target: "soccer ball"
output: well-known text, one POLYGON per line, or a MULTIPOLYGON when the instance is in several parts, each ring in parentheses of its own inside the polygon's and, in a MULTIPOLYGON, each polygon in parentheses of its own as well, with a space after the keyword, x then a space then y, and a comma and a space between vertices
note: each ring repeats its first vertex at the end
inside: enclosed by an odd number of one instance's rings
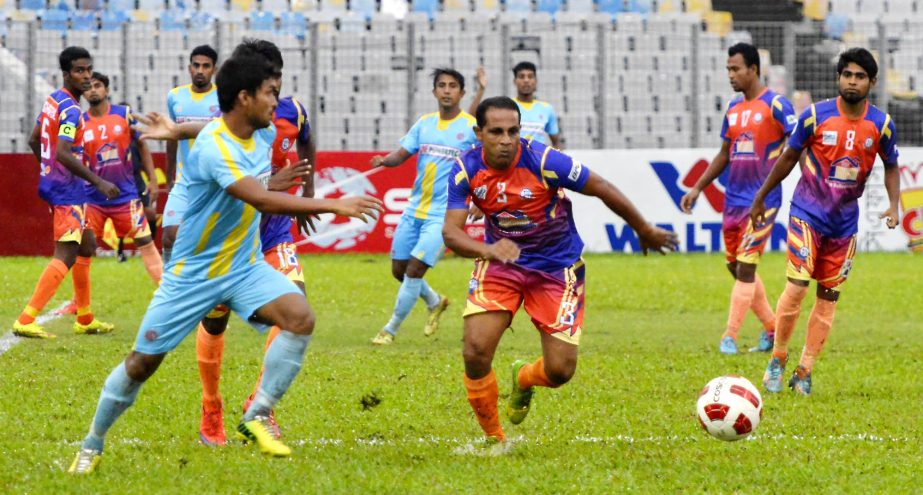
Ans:
POLYGON ((730 375, 716 378, 710 381, 700 393, 697 403, 697 417, 703 429, 711 435, 719 439, 727 441, 734 441, 744 438, 757 428, 762 416, 762 400, 759 392, 748 379, 738 376, 730 375))

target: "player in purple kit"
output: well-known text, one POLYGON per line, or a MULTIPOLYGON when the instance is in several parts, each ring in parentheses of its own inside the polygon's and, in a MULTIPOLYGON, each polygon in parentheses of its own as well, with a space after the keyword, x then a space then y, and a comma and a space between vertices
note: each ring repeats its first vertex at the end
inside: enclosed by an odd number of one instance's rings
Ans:
POLYGON ((94 318, 90 308, 89 260, 96 248, 92 232, 85 230, 86 201, 85 180, 94 186, 105 198, 112 199, 120 194, 119 187, 101 178, 84 166, 81 160, 81 134, 82 118, 79 103, 82 93, 90 88, 92 69, 92 58, 86 49, 79 47, 68 47, 59 55, 59 64, 63 74, 64 87, 50 95, 44 103, 29 142, 30 146, 41 166, 38 195, 48 203, 53 213, 55 249, 53 258, 41 275, 30 301, 13 325, 13 333, 18 336, 38 338, 53 338, 54 334, 47 333, 34 319, 52 297, 71 268, 77 306, 77 321, 74 325, 75 334, 110 333, 114 326, 94 318))
POLYGON ((445 244, 461 257, 477 258, 469 288, 464 323, 465 384, 468 399, 486 436, 494 441, 505 441, 497 411, 498 387, 492 364, 495 349, 522 303, 540 332, 543 354, 536 362, 515 361, 507 414, 513 425, 522 422, 528 413, 534 385, 555 388, 567 383, 575 372, 584 311, 584 264, 580 256, 584 245, 576 230, 570 202, 564 194, 564 188, 600 198, 608 208, 620 216, 638 233, 644 250, 673 251, 677 246, 676 235, 647 223, 629 200, 613 185, 568 156, 545 145, 520 138, 520 111, 515 101, 507 97, 486 98, 477 109, 475 132, 481 144, 457 159, 449 178, 448 203, 443 233, 445 244), (470 238, 464 230, 470 201, 485 213, 485 243, 470 238))
POLYGON ((839 97, 813 105, 802 114, 783 154, 756 195, 751 208, 751 217, 754 222, 764 221, 767 214, 766 199, 770 191, 790 174, 802 153, 806 150, 807 158, 792 200, 788 239, 788 283, 778 302, 776 313, 776 332, 772 356, 763 379, 764 385, 769 392, 780 392, 788 355, 788 344, 800 314, 802 301, 806 295, 810 279, 817 280, 817 299, 808 320, 806 342, 799 363, 788 384, 797 394, 810 395, 812 390, 812 369, 830 331, 841 286, 849 275, 856 249, 859 211, 858 201, 878 155, 886 167, 884 183, 889 197, 889 208, 880 216, 892 230, 899 224, 898 202, 900 191, 896 129, 890 116, 869 103, 867 97, 876 82, 878 67, 872 54, 864 48, 854 48, 841 53, 837 65, 839 97))

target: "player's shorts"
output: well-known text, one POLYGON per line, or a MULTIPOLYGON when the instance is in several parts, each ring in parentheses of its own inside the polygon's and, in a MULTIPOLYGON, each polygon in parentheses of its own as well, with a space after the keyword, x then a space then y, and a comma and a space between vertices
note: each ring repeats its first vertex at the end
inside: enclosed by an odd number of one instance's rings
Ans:
POLYGON ((86 226, 86 205, 82 204, 78 205, 52 205, 53 221, 53 237, 55 242, 75 242, 80 243, 82 240, 83 232, 86 226))
POLYGON ((284 242, 262 252, 267 263, 279 272, 286 276, 290 281, 304 283, 303 273, 297 255, 296 246, 290 242, 284 242))
POLYGON ((151 236, 151 231, 144 212, 144 207, 139 199, 135 199, 119 205, 103 206, 92 204, 87 204, 87 223, 98 239, 103 237, 106 219, 111 219, 116 235, 121 238, 125 237, 138 238, 151 236))
POLYGON ((790 279, 808 281, 813 278, 821 286, 827 289, 836 290, 845 282, 852 268, 852 261, 856 252, 856 235, 838 238, 824 236, 803 220, 791 215, 788 230, 787 275, 790 279))
POLYGON ((291 293, 302 295, 300 289, 266 263, 261 260, 245 268, 217 278, 204 280, 199 279, 191 280, 168 271, 164 273, 162 282, 149 305, 138 332, 134 350, 146 354, 160 354, 168 352, 177 347, 186 336, 195 330, 199 322, 218 305, 225 304, 259 331, 265 331, 270 326, 255 319, 256 310, 284 295, 291 293))
POLYGON ((570 344, 579 345, 584 315, 585 266, 582 259, 571 266, 553 273, 549 273, 508 264, 477 259, 470 283, 464 316, 493 311, 509 311, 513 316, 523 304, 533 323, 539 330, 570 344))
POLYGON ((725 244, 726 263, 738 261, 751 264, 758 264, 773 230, 778 208, 770 208, 766 210, 764 223, 756 229, 749 218, 750 207, 725 206, 723 216, 722 231, 725 244))
POLYGON ((179 226, 188 207, 188 196, 187 187, 177 182, 170 191, 163 212, 161 226, 165 228, 173 226, 179 226))
POLYGON ((392 241, 391 256, 392 260, 409 260, 411 256, 421 261, 430 267, 434 267, 445 251, 442 234, 444 218, 440 218, 421 220, 408 215, 403 215, 394 233, 394 237, 392 241))

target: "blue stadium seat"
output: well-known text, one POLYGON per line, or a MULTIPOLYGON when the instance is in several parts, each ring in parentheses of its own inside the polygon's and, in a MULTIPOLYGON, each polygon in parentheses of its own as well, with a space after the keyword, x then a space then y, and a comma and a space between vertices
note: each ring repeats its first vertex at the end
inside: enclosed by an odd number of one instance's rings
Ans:
POLYGON ((263 10, 275 13, 277 14, 283 12, 290 10, 290 4, 288 0, 263 0, 261 3, 263 10))
POLYGON ((195 11, 189 18, 189 31, 207 31, 213 29, 216 17, 207 12, 199 11, 195 11))
POLYGON ((832 39, 842 40, 844 35, 849 29, 850 18, 848 16, 840 14, 831 13, 825 18, 824 25, 824 31, 832 39))
POLYGON ((166 8, 166 4, 164 0, 138 0, 138 9, 150 11, 154 13, 158 13, 166 8))
POLYGON ((25 10, 40 10, 45 9, 45 0, 20 0, 20 9, 25 10))
POLYGON ((129 20, 128 15, 125 10, 103 10, 100 15, 100 30, 108 31, 121 29, 122 25, 129 20))
POLYGON ((182 31, 186 29, 185 20, 185 13, 182 11, 174 9, 164 10, 159 14, 159 26, 162 31, 182 31))
POLYGON ((595 6, 593 0, 567 0, 567 12, 574 13, 580 13, 587 14, 595 12, 595 6))
POLYGON ((300 12, 282 12, 279 17, 280 23, 280 30, 284 33, 302 39, 306 38, 307 24, 305 16, 300 12))
POLYGON ((562 9, 562 0, 538 0, 537 12, 545 12, 553 16, 555 14, 562 9))
POLYGON ((438 0, 412 0, 411 8, 411 12, 420 12, 425 13, 432 19, 435 15, 438 10, 439 6, 438 0))
POLYGON ((653 4, 653 0, 628 0, 628 11, 632 12, 641 13, 649 13, 654 11, 653 4))
POLYGON ((533 11, 532 6, 531 0, 506 0, 506 12, 521 13, 528 13, 533 11))
POLYGON ((624 7, 623 0, 598 0, 597 2, 598 10, 601 12, 607 13, 614 17, 615 15, 624 11, 624 7))
POLYGON ((275 29, 275 19, 272 13, 261 11, 254 11, 250 13, 249 22, 249 29, 253 31, 271 31, 275 29))
POLYGON ((349 10, 361 16, 367 20, 371 18, 377 11, 376 0, 350 0, 349 5, 349 10))
POLYGON ((48 30, 57 30, 66 31, 68 28, 69 13, 66 11, 55 9, 49 9, 44 12, 41 17, 41 28, 48 30))
POLYGON ((51 0, 49 3, 49 8, 59 10, 67 11, 74 10, 75 8, 74 0, 51 0))
POLYGON ((83 31, 95 31, 98 26, 97 16, 95 11, 75 11, 71 17, 72 30, 83 31))

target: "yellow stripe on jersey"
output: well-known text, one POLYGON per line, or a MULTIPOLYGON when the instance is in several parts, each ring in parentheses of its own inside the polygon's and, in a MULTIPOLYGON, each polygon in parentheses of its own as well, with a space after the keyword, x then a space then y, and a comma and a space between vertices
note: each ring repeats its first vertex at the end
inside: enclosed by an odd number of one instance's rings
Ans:
POLYGON ((181 272, 184 266, 186 260, 185 258, 176 263, 174 267, 173 272, 174 275, 180 275, 181 272))
POLYGON ((297 114, 297 128, 300 133, 304 125, 306 118, 302 112, 302 108, 299 102, 292 96, 291 100, 296 110, 297 114))
POLYGON ((810 126, 814 126, 814 129, 812 129, 812 135, 816 130, 816 109, 813 103, 810 108, 811 112, 811 116, 804 121, 804 127, 807 128, 810 126))
POLYGON ((432 204, 434 185, 438 166, 434 163, 427 163, 425 167, 423 175, 421 179, 421 196, 420 203, 415 212, 415 218, 422 219, 426 219, 428 211, 432 204))
POLYGON ((224 141, 220 128, 214 132, 214 140, 218 147, 224 161, 226 165, 236 180, 240 180, 244 175, 234 160, 232 155, 227 145, 224 141))
POLYGON ((547 171, 551 174, 547 176, 544 168, 547 157, 549 153, 552 148, 547 146, 541 158, 540 169, 544 187, 548 186, 546 179, 545 181, 546 176, 552 178, 557 178, 557 175, 551 171, 547 171))
MULTIPOLYGON (((255 235, 251 255, 249 260, 249 264, 254 265, 257 260, 257 254, 260 250, 260 235, 255 235)), ((282 244, 277 247, 282 248, 282 244)))
POLYGON ((234 254, 240 249, 242 243, 246 237, 256 215, 256 210, 248 204, 244 203, 241 219, 223 242, 219 252, 208 268, 208 278, 215 278, 226 274, 229 272, 233 259, 234 254))
POLYGON ((889 126, 891 119, 890 115, 886 113, 886 118, 884 122, 883 126, 880 132, 881 137, 886 139, 891 137, 891 132, 889 126))
POLYGON ((772 107, 780 111, 784 110, 780 101, 781 95, 777 95, 773 98, 772 103, 772 107))
POLYGON ((199 254, 203 252, 207 246, 210 237, 215 227, 220 216, 220 212, 213 212, 210 216, 196 246, 196 248, 193 254, 199 254))
POLYGON ((461 169, 459 173, 455 176, 454 180, 456 185, 460 184, 462 180, 466 180, 470 182, 470 178, 468 176, 463 162, 458 158, 455 159, 459 165, 461 169))

